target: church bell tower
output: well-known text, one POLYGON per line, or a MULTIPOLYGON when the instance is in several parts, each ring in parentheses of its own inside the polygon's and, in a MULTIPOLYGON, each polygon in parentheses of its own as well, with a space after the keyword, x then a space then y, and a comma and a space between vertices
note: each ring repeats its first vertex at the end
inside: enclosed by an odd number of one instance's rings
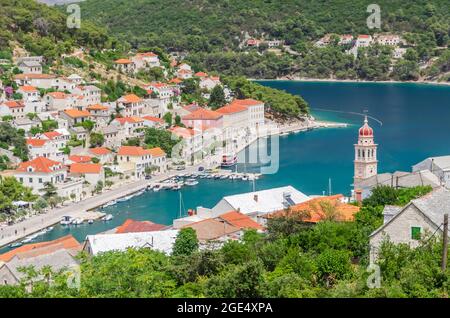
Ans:
POLYGON ((374 139, 373 130, 368 124, 367 116, 365 116, 364 125, 359 129, 358 142, 354 146, 355 150, 354 171, 354 186, 356 187, 359 182, 363 180, 373 176, 377 174, 377 166, 378 162, 377 157, 377 147, 378 145, 374 143, 374 139))

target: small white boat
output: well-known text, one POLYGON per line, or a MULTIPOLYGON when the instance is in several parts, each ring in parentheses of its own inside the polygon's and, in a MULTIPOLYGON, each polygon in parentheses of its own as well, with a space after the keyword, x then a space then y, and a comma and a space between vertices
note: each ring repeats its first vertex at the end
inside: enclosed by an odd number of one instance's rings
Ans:
POLYGON ((26 243, 28 243, 36 239, 39 235, 35 234, 34 234, 32 235, 31 235, 27 237, 23 240, 21 242, 25 244, 26 243))
POLYGON ((11 248, 15 248, 23 245, 23 243, 21 242, 16 242, 12 243, 8 246, 11 248))
POLYGON ((197 180, 190 178, 191 179, 187 179, 185 183, 186 185, 191 186, 197 185, 199 182, 197 180))
POLYGON ((51 226, 47 228, 46 231, 47 232, 49 232, 53 230, 54 228, 55 227, 51 226))
POLYGON ((71 224, 72 221, 72 217, 68 216, 63 216, 63 217, 60 222, 61 225, 67 225, 71 224))
POLYGON ((94 220, 93 219, 89 219, 88 222, 88 224, 93 224, 94 222, 94 220))
POLYGON ((181 189, 181 185, 177 184, 173 186, 172 189, 173 190, 180 190, 181 189))
POLYGON ((109 221, 113 219, 113 215, 112 214, 108 214, 104 217, 103 218, 104 221, 109 221))
POLYGON ((152 190, 155 192, 156 192, 160 191, 161 187, 160 185, 155 185, 152 190))
POLYGON ((118 201, 115 200, 111 201, 107 203, 102 206, 104 208, 115 205, 117 202, 118 201))
POLYGON ((221 174, 220 179, 226 179, 230 177, 227 175, 222 175, 221 174))
POLYGON ((80 218, 75 218, 74 220, 73 218, 72 224, 76 225, 80 225, 84 223, 84 220, 80 218))
POLYGON ((248 177, 245 175, 241 177, 241 180, 246 181, 248 180, 248 177))

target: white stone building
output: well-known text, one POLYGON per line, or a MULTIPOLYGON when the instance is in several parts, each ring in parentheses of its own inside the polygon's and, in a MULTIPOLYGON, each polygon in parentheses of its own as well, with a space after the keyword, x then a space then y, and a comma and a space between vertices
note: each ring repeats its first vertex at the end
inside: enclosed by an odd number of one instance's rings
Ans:
POLYGON ((407 244, 412 247, 416 247, 420 245, 422 239, 426 239, 431 234, 435 233, 442 237, 442 229, 441 225, 443 222, 445 213, 450 214, 450 191, 441 187, 418 199, 413 200, 404 207, 390 206, 386 206, 383 212, 384 216, 384 224, 370 235, 370 257, 371 261, 376 261, 383 241, 389 241, 395 244, 407 244))

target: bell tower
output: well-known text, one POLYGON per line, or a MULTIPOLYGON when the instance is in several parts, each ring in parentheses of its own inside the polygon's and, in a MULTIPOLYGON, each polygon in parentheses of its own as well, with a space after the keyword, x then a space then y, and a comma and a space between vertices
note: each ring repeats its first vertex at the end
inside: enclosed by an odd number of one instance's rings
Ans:
POLYGON ((377 157, 377 147, 378 145, 374 143, 374 139, 373 130, 368 124, 367 116, 365 116, 364 125, 359 129, 358 142, 354 146, 355 150, 354 171, 354 187, 361 181, 377 174, 377 166, 378 162, 377 157))

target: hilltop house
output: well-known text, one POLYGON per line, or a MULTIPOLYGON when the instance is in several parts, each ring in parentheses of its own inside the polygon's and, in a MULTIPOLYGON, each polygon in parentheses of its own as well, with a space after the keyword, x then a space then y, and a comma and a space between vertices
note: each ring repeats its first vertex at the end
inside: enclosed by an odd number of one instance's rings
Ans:
POLYGON ((144 124, 144 120, 138 117, 119 117, 121 118, 116 118, 110 123, 118 128, 120 140, 123 140, 134 137, 142 137, 143 135, 144 124))
POLYGON ((20 74, 14 75, 14 81, 15 81, 17 85, 21 86, 28 85, 43 89, 49 89, 54 88, 54 82, 57 77, 55 75, 45 74, 39 74, 23 73, 25 74, 20 74))
POLYGON ((69 127, 72 127, 84 122, 84 121, 89 120, 91 116, 90 112, 85 110, 83 111, 76 109, 65 109, 65 110, 59 113, 60 117, 68 121, 69 127))
POLYGON ((114 62, 115 66, 117 70, 126 73, 134 73, 136 69, 136 66, 134 62, 128 59, 119 59, 115 61, 114 62))
POLYGON ((126 117, 131 116, 140 116, 143 112, 144 104, 142 98, 141 98, 134 94, 129 94, 124 96, 123 96, 117 100, 117 105, 120 109, 120 113, 124 116, 126 117))
POLYGON ((384 217, 384 224, 370 235, 370 258, 372 262, 376 260, 381 246, 383 242, 388 240, 393 243, 398 244, 402 243, 415 247, 419 246, 421 240, 434 233, 439 233, 438 235, 442 236, 442 230, 441 225, 444 219, 444 213, 450 213, 450 191, 441 187, 418 199, 413 200, 404 207, 390 206, 385 206, 383 213, 384 217))
POLYGON ((25 106, 23 102, 21 101, 17 101, 9 100, 11 101, 6 101, 0 102, 0 115, 1 117, 8 116, 12 116, 14 120, 20 119, 26 117, 25 106))
POLYGON ((42 72, 42 66, 39 62, 33 61, 29 61, 23 60, 17 64, 18 69, 24 73, 31 74, 41 74, 42 72))

